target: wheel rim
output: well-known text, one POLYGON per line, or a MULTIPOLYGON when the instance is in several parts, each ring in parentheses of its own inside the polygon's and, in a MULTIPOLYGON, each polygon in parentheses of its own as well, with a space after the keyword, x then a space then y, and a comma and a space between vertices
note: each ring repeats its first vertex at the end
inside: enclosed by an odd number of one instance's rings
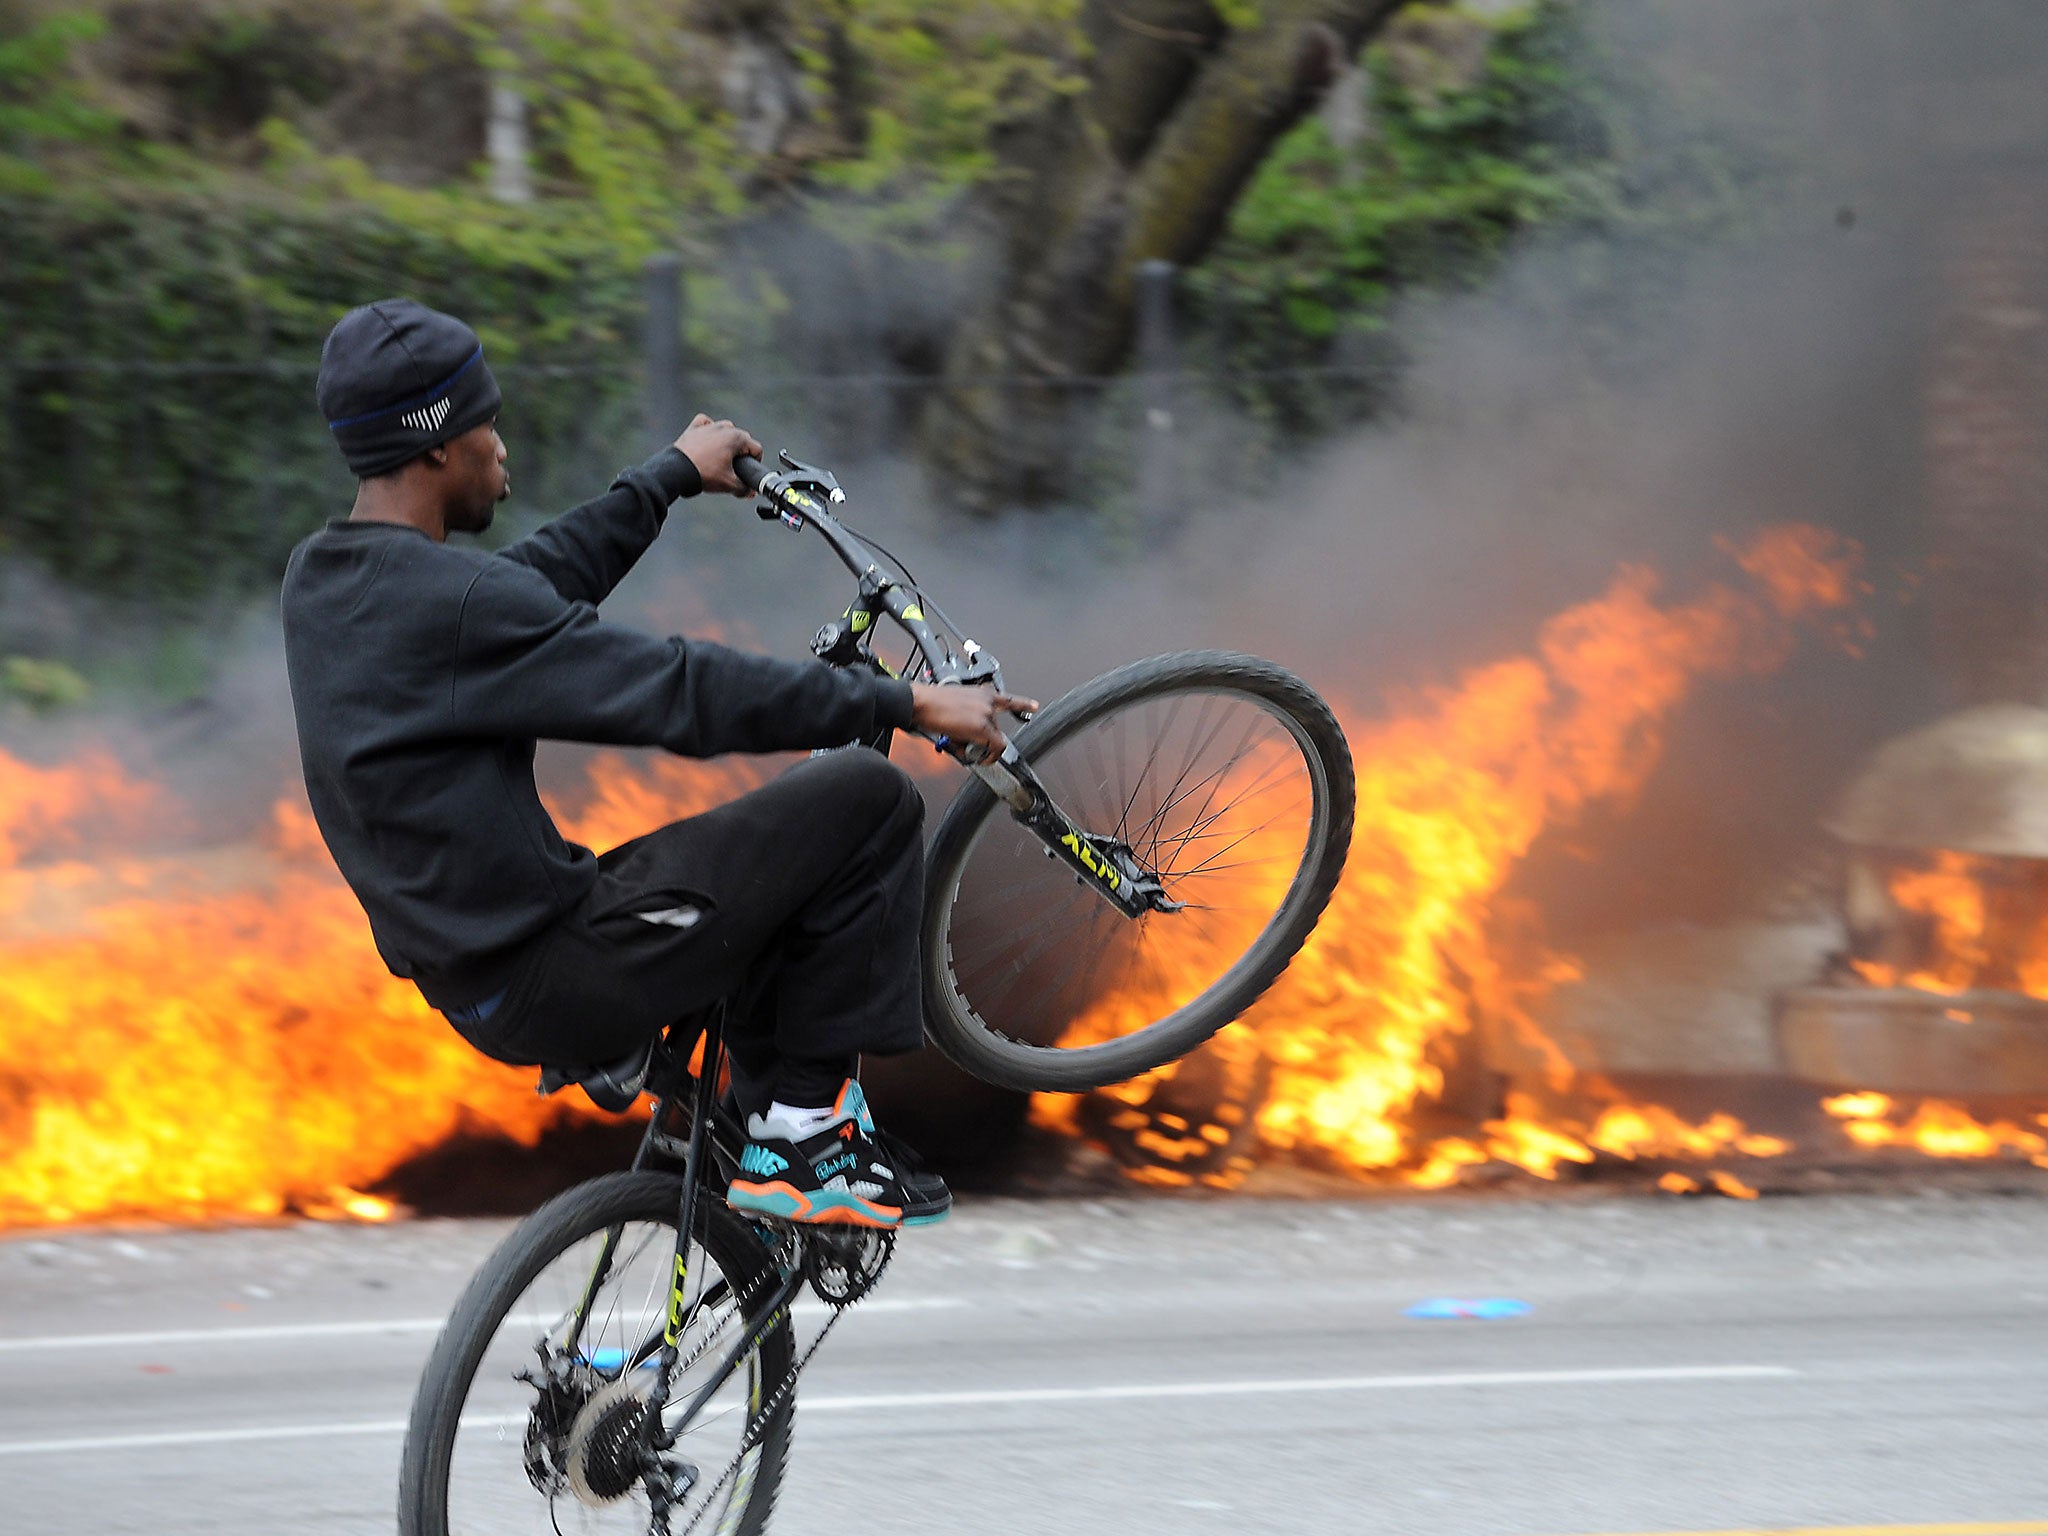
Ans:
POLYGON ((1065 1057, 1146 1035, 1163 1037, 1203 1004, 1259 970, 1310 892, 1310 864, 1327 835, 1331 799, 1327 771, 1306 729, 1277 703, 1247 691, 1205 685, 1154 692, 1091 716, 1031 747, 1030 763, 1063 811, 1089 831, 1121 836, 1186 911, 1125 918, 1045 855, 1043 845, 996 804, 976 826, 943 891, 943 978, 953 1009, 1010 1051, 1057 1049, 1065 1057))
MULTIPOLYGON (((532 1280, 499 1324, 471 1379, 451 1451, 447 1490, 448 1536, 506 1536, 510 1533, 644 1533, 650 1524, 646 1489, 634 1477, 623 1496, 594 1508, 560 1475, 549 1494, 536 1487, 526 1471, 527 1439, 539 1390, 515 1378, 520 1371, 538 1372, 537 1343, 545 1336, 558 1342, 598 1260, 605 1237, 603 1227, 570 1244, 532 1280)), ((642 1368, 631 1364, 663 1330, 676 1243, 673 1222, 624 1221, 611 1272, 599 1290, 577 1352, 602 1391, 618 1396, 642 1368)), ((709 1487, 738 1453, 744 1429, 767 1389, 757 1347, 681 1434, 672 1452, 698 1467, 699 1487, 672 1515, 678 1530, 696 1515, 709 1487)), ((674 1376, 663 1421, 671 1429, 716 1362, 744 1335, 736 1301, 715 1258, 702 1245, 692 1247, 687 1323, 679 1341, 681 1361, 712 1339, 699 1360, 674 1376)), ((583 1489, 611 1490, 618 1468, 593 1412, 548 1467, 559 1473, 573 1459, 583 1489)), ((713 1496, 719 1507, 697 1529, 723 1536, 740 1528, 761 1450, 756 1446, 733 1478, 713 1496)))

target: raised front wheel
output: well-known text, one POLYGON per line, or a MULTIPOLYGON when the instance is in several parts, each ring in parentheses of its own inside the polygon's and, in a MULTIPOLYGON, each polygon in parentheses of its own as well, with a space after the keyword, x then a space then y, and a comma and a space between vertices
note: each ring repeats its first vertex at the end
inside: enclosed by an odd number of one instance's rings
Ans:
POLYGON ((1284 970, 1326 907, 1348 853, 1356 794, 1348 745, 1331 711, 1306 684, 1275 664, 1235 653, 1204 651, 1161 656, 1108 673, 1052 704, 1016 736, 1017 748, 1067 817, 1157 878, 1168 901, 1132 919, 1082 882, 978 778, 963 786, 940 823, 930 852, 923 940, 926 1022, 934 1041, 964 1069, 990 1082, 1025 1090, 1080 1091, 1124 1080, 1184 1055, 1242 1013, 1284 970))

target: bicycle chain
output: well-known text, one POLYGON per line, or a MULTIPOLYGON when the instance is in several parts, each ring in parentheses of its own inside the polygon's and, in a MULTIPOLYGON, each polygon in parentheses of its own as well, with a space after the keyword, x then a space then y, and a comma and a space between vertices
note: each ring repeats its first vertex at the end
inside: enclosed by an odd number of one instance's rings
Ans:
POLYGON ((846 1302, 834 1304, 827 1320, 817 1337, 785 1375, 765 1404, 753 1416, 743 1433, 738 1451, 705 1493, 704 1502, 678 1536, 692 1536, 714 1505, 718 1494, 735 1475, 751 1450, 757 1446, 761 1434, 794 1388, 796 1380, 844 1314, 872 1289, 893 1258, 893 1242, 884 1253, 880 1264, 859 1295, 846 1302))
MULTIPOLYGON (((769 1263, 736 1298, 733 1310, 722 1317, 688 1355, 679 1361, 675 1369, 677 1374, 686 1373, 720 1338, 734 1317, 745 1316, 749 1303, 771 1277, 779 1280, 783 1278, 784 1256, 790 1253, 797 1239, 794 1229, 786 1231, 769 1254, 769 1263)), ((792 1256, 790 1260, 791 1267, 800 1260, 792 1256)))

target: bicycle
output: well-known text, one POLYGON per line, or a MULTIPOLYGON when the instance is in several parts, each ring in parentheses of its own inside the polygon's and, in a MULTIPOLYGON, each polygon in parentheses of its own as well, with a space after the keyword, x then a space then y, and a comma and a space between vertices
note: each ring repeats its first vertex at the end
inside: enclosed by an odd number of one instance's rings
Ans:
MULTIPOLYGON (((1027 721, 999 755, 943 738, 933 744, 970 769, 931 838, 922 938, 927 1033, 974 1076, 1011 1088, 1076 1092, 1128 1079, 1185 1055, 1243 1012, 1284 971, 1327 905, 1348 851, 1355 797, 1349 748, 1331 711, 1306 684, 1268 661, 1227 651, 1188 651, 1128 664, 1074 690, 1027 721)), ((401 1465, 399 1525, 405 1536, 464 1536, 476 1529, 614 1529, 689 1536, 716 1512, 718 1536, 752 1536, 766 1528, 786 1461, 797 1377, 848 1307, 872 1289, 893 1254, 893 1232, 751 1222, 722 1202, 746 1136, 722 1089, 723 1005, 681 1021, 623 1062, 543 1068, 543 1093, 578 1083, 600 1107, 622 1112, 648 1091, 657 1103, 631 1168, 566 1190, 523 1221, 476 1273, 437 1341, 415 1396, 401 1465), (830 1309, 823 1328, 798 1358, 790 1309, 806 1286, 830 1309)), ((1001 665, 921 590, 906 565, 833 514, 846 498, 832 473, 780 454, 781 469, 737 461, 763 518, 819 533, 858 580, 855 600, 812 639, 819 660, 927 682, 1002 686, 1001 665), (874 648, 884 617, 908 640, 908 656, 893 668, 874 648)), ((850 746, 889 751, 893 731, 850 746)))

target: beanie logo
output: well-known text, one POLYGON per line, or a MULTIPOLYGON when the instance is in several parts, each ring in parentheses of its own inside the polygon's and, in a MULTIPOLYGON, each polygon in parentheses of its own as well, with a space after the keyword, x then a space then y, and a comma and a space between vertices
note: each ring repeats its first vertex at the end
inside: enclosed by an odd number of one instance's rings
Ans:
POLYGON ((404 425, 414 430, 425 433, 436 431, 448 417, 451 407, 451 397, 445 396, 428 405, 404 414, 400 419, 404 425))

